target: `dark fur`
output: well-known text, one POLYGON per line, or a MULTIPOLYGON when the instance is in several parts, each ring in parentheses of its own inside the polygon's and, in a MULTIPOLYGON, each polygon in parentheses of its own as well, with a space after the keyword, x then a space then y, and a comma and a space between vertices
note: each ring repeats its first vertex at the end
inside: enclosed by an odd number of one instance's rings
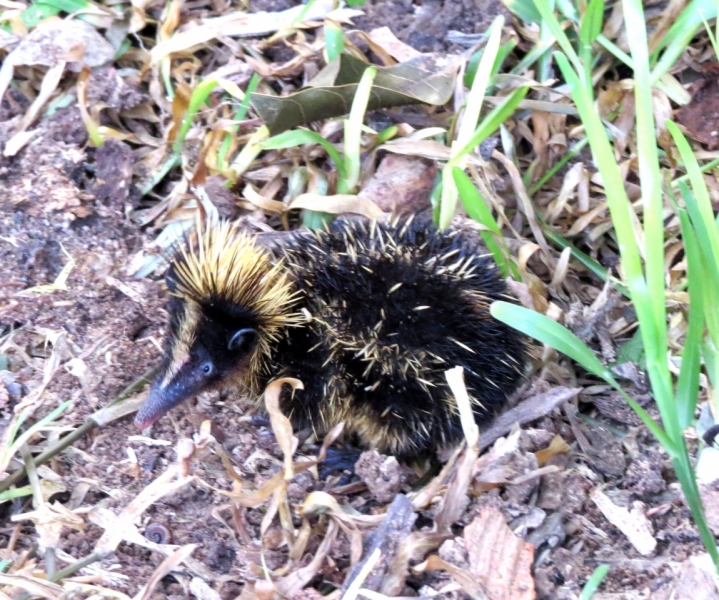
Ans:
MULTIPOLYGON (((377 224, 374 238, 366 221, 336 221, 326 232, 300 237, 285 247, 283 252, 304 296, 304 305, 317 320, 302 328, 292 329, 277 349, 273 371, 302 379, 305 389, 286 396, 283 408, 297 426, 313 426, 322 432, 337 423, 320 423, 319 414, 323 403, 334 401, 331 386, 338 386, 337 396, 350 396, 358 413, 363 405, 372 419, 391 424, 405 444, 395 452, 406 457, 455 442, 463 436, 459 417, 445 401, 450 394, 444 371, 461 364, 469 393, 484 406, 474 408, 479 423, 489 421, 518 384, 525 361, 525 346, 518 332, 489 316, 488 307, 492 300, 507 299, 505 286, 492 260, 474 243, 475 234, 442 234, 427 224, 413 223, 408 227, 377 224), (382 320, 382 330, 377 340, 380 345, 395 345, 406 351, 424 350, 443 360, 429 359, 421 367, 420 377, 434 384, 434 388, 421 385, 414 376, 403 371, 402 358, 372 365, 367 373, 368 362, 356 356, 356 350, 340 349, 333 353, 326 335, 331 328, 343 339, 368 339, 370 330, 382 320), (467 257, 475 268, 473 276, 463 279, 437 271, 467 257), (477 290, 487 297, 486 309, 479 310, 462 295, 468 290, 477 290), (453 251, 457 253, 428 267, 424 263, 453 251), (347 251, 350 245, 357 251, 356 261, 347 251), (396 283, 403 283, 397 291, 387 294, 396 283), (408 255, 399 257, 396 249, 403 249, 408 255), (419 305, 430 306, 425 310, 412 310, 419 305), (448 338, 457 339, 466 349, 448 338), (379 381, 378 388, 367 390, 379 381)), ((383 447, 382 439, 363 439, 358 442, 383 447)))

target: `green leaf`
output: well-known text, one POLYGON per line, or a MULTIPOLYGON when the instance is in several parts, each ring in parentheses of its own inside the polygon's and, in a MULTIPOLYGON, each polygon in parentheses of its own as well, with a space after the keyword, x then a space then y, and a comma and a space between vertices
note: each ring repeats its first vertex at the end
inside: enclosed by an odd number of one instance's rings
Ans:
POLYGON ((374 82, 377 75, 377 67, 370 65, 364 72, 356 90, 349 116, 344 126, 345 177, 340 177, 337 188, 339 194, 356 193, 360 178, 361 166, 361 146, 362 128, 374 82))
POLYGON ((581 21, 579 33, 580 42, 586 46, 591 46, 601 33, 604 17, 604 0, 591 0, 581 21))
POLYGON ((631 362, 637 364, 642 369, 646 370, 646 356, 640 330, 636 330, 630 339, 617 348, 617 357, 615 365, 631 362))
MULTIPOLYGON (((500 70, 508 55, 511 54, 517 45, 517 41, 513 38, 500 46, 491 70, 491 75, 496 75, 500 70)), ((474 81, 481 58, 484 50, 479 50, 472 55, 467 65, 465 73, 464 82, 467 88, 471 89, 474 81)), ((488 86, 488 92, 492 89, 492 85, 488 86)))
POLYGON ((518 106, 527 94, 529 88, 523 85, 511 93, 501 104, 497 106, 483 119, 470 140, 452 159, 453 164, 457 164, 459 158, 470 152, 483 141, 494 133, 499 127, 503 123, 512 116, 518 106))
POLYGON ((542 21, 542 17, 537 9, 533 0, 501 0, 508 10, 527 23, 539 23, 542 21))
POLYGON ((21 13, 21 18, 24 25, 29 29, 33 29, 42 21, 52 16, 59 14, 60 9, 52 5, 45 3, 35 3, 21 13))
POLYGON ((492 316, 516 329, 565 354, 583 366, 586 370, 607 381, 612 382, 612 386, 618 386, 612 374, 599 360, 589 347, 573 333, 563 326, 546 316, 539 313, 517 305, 502 301, 498 301, 491 304, 490 311, 492 316))
POLYGON ((583 588, 579 600, 591 600, 609 571, 609 565, 600 565, 594 571, 592 575, 583 588))
POLYGON ((682 431, 686 430, 693 421, 699 390, 700 362, 700 350, 704 328, 704 308, 702 282, 709 281, 705 275, 700 254, 700 249, 688 215, 684 209, 679 212, 687 262, 687 277, 689 284, 690 303, 689 312, 689 323, 684 345, 681 367, 676 390, 676 402, 679 425, 682 431))
POLYGON ((470 178, 460 167, 452 167, 453 178, 460 196, 469 216, 489 229, 491 231, 481 230, 480 234, 487 248, 492 254, 504 277, 513 276, 515 280, 522 280, 517 267, 507 258, 508 254, 506 247, 502 250, 496 238, 501 241, 504 247, 501 231, 489 208, 470 178))
POLYGON ((208 79, 198 84, 192 93, 187 110, 183 118, 177 138, 174 145, 174 150, 179 153, 196 114, 200 108, 207 100, 209 96, 218 84, 217 80, 213 79, 208 79))
MULTIPOLYGON (((695 197, 684 182, 679 182, 678 187, 685 202, 692 230, 699 249, 699 255, 702 266, 701 290, 704 296, 704 307, 719 306, 719 261, 713 251, 712 242, 712 236, 716 231, 713 221, 710 217, 708 226, 695 197)), ((719 311, 713 310, 704 311, 704 316, 709 333, 716 346, 719 339, 719 311)))
POLYGON ((344 37, 342 28, 334 22, 330 20, 325 20, 324 30, 326 57, 327 62, 331 62, 337 59, 344 51, 344 37))

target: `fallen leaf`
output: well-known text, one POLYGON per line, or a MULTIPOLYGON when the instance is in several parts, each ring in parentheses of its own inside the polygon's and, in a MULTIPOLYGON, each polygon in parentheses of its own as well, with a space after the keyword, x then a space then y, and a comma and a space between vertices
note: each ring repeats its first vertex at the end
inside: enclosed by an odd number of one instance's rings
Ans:
MULTIPOLYGON (((266 124, 271 135, 314 121, 335 117, 349 113, 359 81, 369 64, 348 54, 342 54, 339 58, 327 65, 308 85, 306 89, 284 97, 256 93, 252 93, 252 105, 266 124)), ((388 67, 377 67, 377 73, 372 88, 367 110, 421 103, 441 106, 450 99, 454 91, 459 65, 457 57, 439 54, 423 54, 403 63, 388 67)))
POLYGON ((531 569, 534 558, 534 546, 518 537, 509 529, 501 512, 494 507, 485 507, 480 513, 464 530, 464 538, 468 553, 469 571, 476 580, 483 586, 489 600, 533 600, 536 596, 531 569))

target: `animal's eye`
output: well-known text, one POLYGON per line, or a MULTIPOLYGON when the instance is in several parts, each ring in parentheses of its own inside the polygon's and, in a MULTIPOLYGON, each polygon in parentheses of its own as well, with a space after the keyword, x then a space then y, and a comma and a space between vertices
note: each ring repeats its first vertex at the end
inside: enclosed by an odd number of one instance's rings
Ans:
POLYGON ((233 335, 228 344, 228 349, 235 351, 248 351, 255 341, 257 337, 257 331, 251 328, 246 328, 238 331, 233 335))
POLYGON ((205 362, 201 367, 202 373, 208 376, 213 373, 213 366, 211 362, 205 362))

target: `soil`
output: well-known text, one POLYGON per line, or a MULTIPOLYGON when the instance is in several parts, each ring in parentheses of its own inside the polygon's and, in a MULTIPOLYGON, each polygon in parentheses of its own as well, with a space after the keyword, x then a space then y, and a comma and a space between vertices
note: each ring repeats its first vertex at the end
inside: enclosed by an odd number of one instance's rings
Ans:
MULTIPOLYGON (((123 142, 110 141, 100 151, 89 147, 79 110, 61 109, 40 123, 40 132, 15 158, 0 157, 0 366, 0 420, 0 428, 9 421, 13 407, 46 385, 39 418, 63 401, 72 400, 62 423, 67 427, 80 425, 86 417, 112 400, 159 360, 167 317, 163 307, 168 294, 161 279, 130 276, 131 260, 157 236, 151 228, 142 229, 128 217, 141 197, 132 180, 138 151, 123 142)), ((675 480, 669 459, 641 426, 619 396, 581 392, 577 402, 548 416, 521 432, 517 450, 495 465, 483 482, 483 494, 472 497, 457 525, 467 525, 488 505, 500 510, 511 530, 535 545, 533 572, 538 599, 575 598, 596 566, 607 563, 613 568, 601 591, 615 598, 666 598, 675 588, 679 564, 702 548, 675 480), (618 529, 610 525, 591 499, 591 492, 601 486, 620 507, 639 500, 645 504, 658 546, 652 557, 641 557, 618 529), (545 449, 556 434, 572 447, 548 460, 553 471, 512 485, 512 481, 539 468, 535 452, 545 449)), ((247 581, 262 581, 262 564, 273 570, 288 563, 279 526, 261 532, 267 505, 246 509, 228 499, 233 485, 224 457, 247 486, 258 488, 282 469, 282 453, 270 429, 247 420, 243 405, 218 395, 178 407, 141 436, 128 416, 95 430, 47 464, 63 488, 51 498, 71 507, 90 506, 119 512, 175 461, 176 442, 196 436, 203 420, 211 419, 217 447, 193 460, 192 471, 197 480, 152 505, 141 517, 140 532, 152 525, 166 526, 173 545, 198 544, 192 557, 209 571, 215 591, 224 599, 239 598, 247 581)), ((503 8, 498 0, 483 4, 476 0, 373 0, 364 6, 366 15, 354 21, 364 31, 389 24, 399 38, 421 51, 462 51, 465 47, 445 41, 449 31, 480 33, 503 8)), ((295 511, 311 491, 331 490, 341 506, 366 515, 377 514, 398 491, 407 490, 415 472, 391 459, 366 454, 360 467, 361 478, 337 490, 338 475, 320 481, 308 472, 297 475, 287 487, 295 528, 303 526, 295 511)), ((140 591, 165 556, 125 541, 102 565, 106 586, 131 596, 140 591)), ((341 534, 320 571, 298 598, 341 587, 351 566, 351 543, 341 534)), ((60 568, 90 553, 104 529, 89 522, 82 531, 66 529, 61 541, 60 568)), ((445 573, 429 571, 409 576, 399 596, 418 595, 450 581, 445 573)), ((0 108, 0 147, 4 145, 25 105, 23 97, 10 94, 0 108)), ((5 548, 14 528, 9 517, 32 510, 27 497, 0 504, 0 542, 5 548)), ((190 574, 164 576, 152 598, 190 598, 190 574)), ((295 566, 305 566, 319 547, 324 525, 314 516, 308 542, 295 566)), ((250 0, 251 10, 282 10, 298 3, 292 0, 250 0)), ((448 539, 439 554, 457 564, 467 559, 460 543, 448 539)), ((34 527, 24 520, 18 550, 32 550, 34 527)), ((419 514, 416 527, 426 529, 434 515, 430 509, 419 514)), ((124 97, 138 103, 140 91, 129 89, 124 97)), ((518 401, 539 391, 528 384, 518 401)), ((637 388, 635 398, 646 403, 649 397, 637 388)), ((106 102, 116 89, 97 92, 106 102)))

